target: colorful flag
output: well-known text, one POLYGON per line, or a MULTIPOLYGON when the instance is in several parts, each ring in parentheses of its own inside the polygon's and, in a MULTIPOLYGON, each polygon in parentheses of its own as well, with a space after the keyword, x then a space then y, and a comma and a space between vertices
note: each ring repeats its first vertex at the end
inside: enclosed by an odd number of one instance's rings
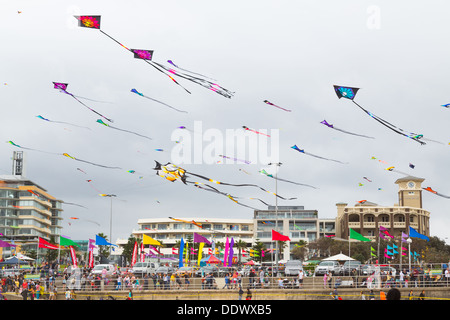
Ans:
POLYGON ((414 228, 410 227, 409 228, 409 235, 410 237, 423 239, 427 241, 429 241, 429 237, 426 236, 417 232, 414 228))
POLYGON ((60 236, 60 246, 78 246, 79 248, 79 245, 72 240, 64 237, 60 236))
POLYGON ((281 234, 282 233, 276 232, 276 231, 272 229, 272 241, 291 241, 289 237, 281 234))
POLYGON ((204 242, 200 242, 199 246, 198 257, 198 263, 197 261, 198 266, 200 266, 200 262, 202 257, 203 250, 203 246, 206 244, 204 242))
POLYGON ((206 239, 205 237, 197 233, 194 233, 194 243, 206 243, 207 245, 211 245, 211 242, 206 239))
POLYGON ((131 267, 135 266, 134 265, 137 261, 137 250, 138 246, 136 241, 133 248, 131 263, 131 267))
POLYGON ((144 243, 141 243, 140 258, 140 262, 145 262, 145 254, 144 247, 144 243))
MULTIPOLYGON (((58 245, 52 244, 43 239, 39 237, 38 247, 41 248, 56 250, 59 248, 58 245)), ((12 245, 10 246, 14 246, 16 245, 12 245)))
POLYGON ((353 239, 361 241, 365 241, 370 242, 371 240, 363 236, 357 232, 352 229, 350 229, 350 238, 353 239))
POLYGON ((234 245, 234 238, 232 238, 230 244, 228 259, 228 266, 231 267, 232 265, 232 260, 234 253, 233 247, 234 245))
POLYGON ((226 241, 225 250, 223 264, 225 266, 227 266, 228 255, 229 247, 229 239, 227 236, 226 241))
POLYGON ((70 253, 72 261, 72 264, 75 269, 77 266, 77 260, 75 250, 72 245, 71 247, 70 245, 70 253))
POLYGON ((161 243, 160 242, 152 238, 151 237, 144 234, 143 235, 143 244, 145 245, 149 244, 147 245, 159 245, 160 247, 161 243))
POLYGON ((184 246, 184 242, 183 237, 180 242, 179 255, 179 267, 183 267, 183 256, 184 246))

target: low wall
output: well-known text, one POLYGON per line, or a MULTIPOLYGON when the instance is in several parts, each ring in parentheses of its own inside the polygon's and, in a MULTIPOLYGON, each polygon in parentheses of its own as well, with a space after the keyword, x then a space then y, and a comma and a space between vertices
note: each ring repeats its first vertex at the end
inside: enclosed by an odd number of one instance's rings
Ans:
MULTIPOLYGON (((173 289, 169 290, 133 290, 133 300, 239 300, 238 290, 234 289, 199 290, 173 289)), ((331 300, 331 290, 323 289, 252 289, 252 300, 331 300)), ((415 301, 423 289, 425 293, 426 300, 450 300, 450 288, 442 287, 434 288, 430 287, 424 288, 397 288, 401 291, 402 300, 407 300, 409 292, 412 290, 415 301)), ((117 291, 75 291, 75 300, 106 300, 111 297, 117 300, 123 300, 127 299, 129 291, 125 290, 117 291)), ((343 288, 338 290, 338 295, 344 300, 361 300, 360 292, 362 291, 368 300, 369 290, 367 289, 343 288)), ((389 289, 384 288, 382 289, 373 289, 376 300, 380 300, 380 291, 387 293, 389 289)), ((8 300, 22 300, 22 296, 11 293, 6 293, 8 300)), ((65 300, 64 293, 57 293, 57 300, 65 300)), ((246 293, 243 294, 244 300, 246 293)))

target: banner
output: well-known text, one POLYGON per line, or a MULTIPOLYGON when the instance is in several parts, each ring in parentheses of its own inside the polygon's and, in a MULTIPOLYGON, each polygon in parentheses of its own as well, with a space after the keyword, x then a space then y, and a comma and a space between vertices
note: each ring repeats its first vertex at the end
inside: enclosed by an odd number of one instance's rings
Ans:
POLYGON ((225 249, 224 255, 223 266, 227 266, 228 253, 229 249, 229 239, 227 236, 226 240, 225 249))
POLYGON ((140 262, 145 262, 145 254, 144 247, 144 243, 141 243, 140 258, 140 262))
POLYGON ((68 247, 70 248, 70 253, 72 261, 72 264, 74 268, 78 268, 77 261, 75 250, 73 247, 73 246, 68 247))
POLYGON ((202 255, 203 251, 202 251, 205 244, 206 243, 202 242, 199 244, 198 259, 197 265, 200 266, 200 262, 202 258, 202 255))
POLYGON ((234 253, 233 247, 234 245, 234 238, 232 238, 230 244, 228 259, 228 266, 231 267, 232 265, 232 260, 234 253))
POLYGON ((180 244, 179 253, 179 267, 183 267, 183 255, 184 245, 184 241, 182 237, 180 244))
POLYGON ((132 256, 131 267, 135 266, 134 265, 137 261, 137 250, 138 246, 136 241, 133 248, 132 256))

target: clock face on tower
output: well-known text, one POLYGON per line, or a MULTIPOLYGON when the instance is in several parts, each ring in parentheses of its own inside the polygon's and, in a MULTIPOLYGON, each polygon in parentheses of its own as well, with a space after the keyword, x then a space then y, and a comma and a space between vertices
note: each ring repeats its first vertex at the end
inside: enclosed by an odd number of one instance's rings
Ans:
POLYGON ((409 182, 408 182, 407 186, 409 186, 407 187, 411 189, 415 187, 415 183, 411 181, 409 182))

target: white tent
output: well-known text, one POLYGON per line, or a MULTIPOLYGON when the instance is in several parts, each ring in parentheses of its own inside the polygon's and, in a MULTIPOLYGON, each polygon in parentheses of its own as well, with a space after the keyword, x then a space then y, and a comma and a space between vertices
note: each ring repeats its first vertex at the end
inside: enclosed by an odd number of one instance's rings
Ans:
POLYGON ((21 260, 33 261, 36 259, 31 258, 20 253, 17 253, 16 257, 21 260))
POLYGON ((324 259, 321 261, 345 261, 356 260, 348 256, 341 253, 324 259))

